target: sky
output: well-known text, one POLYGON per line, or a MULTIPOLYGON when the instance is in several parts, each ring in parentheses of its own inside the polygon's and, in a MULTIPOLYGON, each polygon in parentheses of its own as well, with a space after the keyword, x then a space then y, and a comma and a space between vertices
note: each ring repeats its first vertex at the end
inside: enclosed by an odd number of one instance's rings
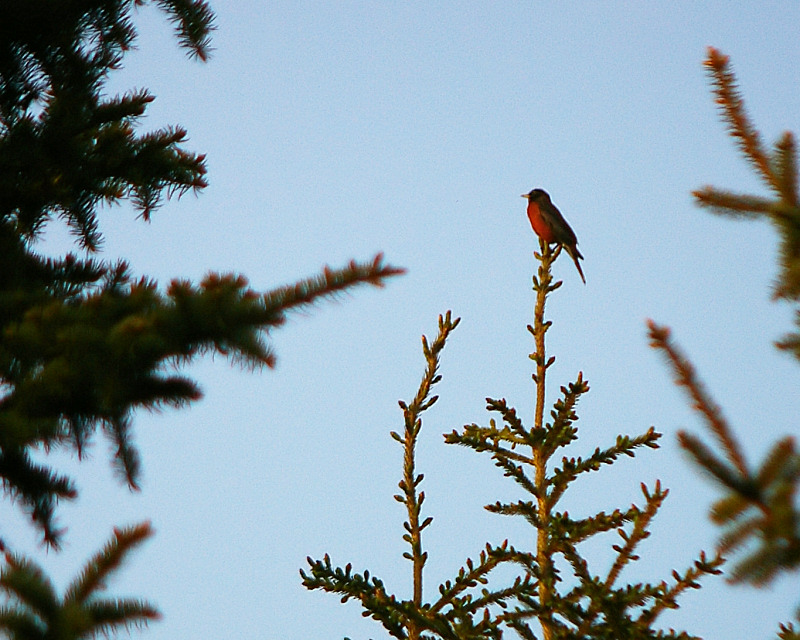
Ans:
MULTIPOLYGON (((546 189, 578 235, 587 284, 563 255, 553 269, 564 284, 548 301, 548 352, 558 358, 548 377, 548 405, 581 371, 592 389, 578 404, 580 438, 569 455, 583 455, 655 425, 664 444, 575 483, 562 506, 575 516, 641 503, 640 483, 662 482, 671 492, 626 579, 657 582, 689 567, 701 549, 712 550, 717 533, 706 516, 717 492, 675 445, 678 429, 706 434, 646 337, 646 318, 669 325, 757 465, 772 441, 796 429, 799 364, 771 346, 790 326, 790 309, 769 299, 776 272, 777 235, 769 225, 717 218, 693 205, 691 190, 706 185, 765 195, 721 124, 702 65, 709 44, 730 55, 752 118, 770 145, 786 128, 797 131, 800 4, 784 2, 333 2, 213 1, 218 20, 209 63, 193 61, 178 47, 163 14, 153 7, 137 8, 138 46, 109 85, 110 94, 146 86, 156 97, 142 130, 180 124, 189 130, 188 148, 208 154, 209 188, 166 204, 145 224, 127 205, 102 211, 103 257, 129 259, 134 271, 168 283, 172 277, 199 279, 210 271, 242 273, 261 292, 383 251, 388 262, 409 270, 382 289, 364 288, 296 315, 270 337, 278 355, 277 369, 254 373, 232 366, 221 356, 202 358, 185 369, 201 383, 205 398, 188 409, 136 414, 135 437, 143 458, 142 491, 133 494, 117 482, 109 463, 109 443, 99 437, 80 464, 62 452, 50 455, 58 468, 75 475, 80 499, 59 506, 59 522, 68 529, 62 553, 44 550, 13 504, 1 505, 7 538, 39 560, 62 588, 118 526, 150 519, 157 533, 108 585, 110 595, 146 597, 160 608, 165 619, 132 635, 153 640, 198 638, 386 638, 382 626, 361 617, 359 605, 301 587, 299 572, 309 556, 371 572, 400 597, 410 597, 412 567, 402 558, 404 509, 393 498, 401 475, 402 449, 388 434, 404 426, 397 400, 413 398, 424 368, 419 336, 435 336, 438 315, 449 310, 463 319, 443 352, 438 402, 424 417, 417 462, 426 495, 423 514, 435 518, 422 541, 429 554, 425 586, 428 598, 487 542, 534 543, 530 527, 486 512, 482 505, 523 497, 485 456, 445 444, 441 435, 471 423, 488 424, 485 397, 506 398, 529 425, 534 411, 530 334, 536 242, 519 195, 537 186, 546 189)), ((761 592, 708 578, 660 623, 710 639, 770 637, 798 604, 797 578, 784 578, 761 592)), ((597 573, 608 565, 613 534, 585 550, 597 573)), ((44 249, 57 254, 70 250, 68 233, 53 222, 44 249)))

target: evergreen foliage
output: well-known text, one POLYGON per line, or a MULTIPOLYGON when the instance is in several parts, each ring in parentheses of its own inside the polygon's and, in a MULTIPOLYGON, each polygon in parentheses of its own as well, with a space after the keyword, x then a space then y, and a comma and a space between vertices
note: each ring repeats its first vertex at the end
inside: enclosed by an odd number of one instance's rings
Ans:
MULTIPOLYGON (((766 218, 774 225, 780 236, 779 261, 781 270, 774 287, 774 297, 800 304, 800 194, 798 190, 798 165, 795 138, 791 132, 785 132, 769 152, 763 145, 761 137, 748 116, 727 56, 711 46, 705 64, 714 87, 716 100, 724 120, 741 153, 771 193, 771 197, 741 194, 708 186, 694 192, 697 203, 713 212, 735 218, 759 219, 766 218)), ((778 344, 779 348, 786 349, 800 359, 800 333, 792 333, 784 337, 778 344)), ((800 305, 796 309, 796 323, 800 328, 800 305)))
MULTIPOLYGON (((729 577, 730 582, 765 586, 782 573, 800 569, 800 513, 796 502, 800 480, 800 457, 794 437, 787 436, 774 443, 758 468, 751 467, 729 423, 698 377, 691 363, 671 338, 670 329, 649 321, 650 344, 663 354, 678 385, 683 388, 713 437, 714 445, 705 444, 699 437, 685 431, 678 432, 678 441, 695 463, 714 479, 725 493, 711 506, 710 519, 722 528, 717 551, 726 554, 737 554, 738 559, 729 577)), ((780 273, 774 288, 774 297, 797 304, 800 300, 800 205, 794 137, 789 131, 783 134, 770 153, 764 149, 759 133, 749 120, 727 56, 709 47, 706 65, 723 118, 743 155, 772 193, 771 198, 739 194, 706 186, 694 194, 699 205, 733 218, 766 218, 774 224, 780 235, 780 273)), ((800 332, 786 336, 777 346, 792 353, 800 360, 800 332)), ((778 636, 784 640, 799 640, 800 635, 792 624, 781 624, 778 636)), ((800 327, 800 311, 798 307, 795 317, 800 327)))
POLYGON ((544 316, 546 297, 562 285, 552 280, 551 265, 560 252, 542 241, 538 274, 533 280, 537 296, 533 326, 528 327, 536 346, 530 357, 535 364, 536 406, 534 425, 529 429, 504 399, 487 398, 488 409, 499 414, 503 424, 491 419, 487 428, 473 424, 445 435, 446 442, 490 453, 496 465, 529 496, 528 500, 487 505, 489 512, 523 517, 535 530, 535 549, 514 548, 507 540, 498 545, 488 544, 476 559, 468 559, 453 578, 438 586, 438 598, 426 602, 423 591, 423 570, 429 555, 422 546, 422 532, 433 520, 420 514, 425 495, 419 488, 424 476, 416 471, 414 459, 416 441, 422 425, 421 415, 439 399, 430 393, 438 380, 439 355, 458 320, 452 321, 449 312, 439 320, 439 334, 431 344, 423 336, 423 352, 428 366, 413 402, 400 404, 404 414, 404 434, 391 434, 404 448, 403 474, 397 499, 407 510, 404 539, 411 549, 403 555, 412 563, 413 599, 404 601, 391 593, 380 579, 366 571, 354 574, 351 563, 337 569, 327 554, 321 561, 308 558, 309 571, 300 571, 304 586, 337 594, 344 601, 359 600, 364 614, 379 621, 390 635, 399 639, 433 639, 498 638, 511 629, 524 639, 566 639, 691 638, 687 633, 653 627, 663 610, 678 608, 677 599, 686 590, 699 587, 697 580, 705 574, 720 574, 721 556, 708 559, 704 553, 683 573, 673 572, 672 582, 622 584, 621 574, 630 563, 639 559, 636 549, 648 536, 652 519, 668 494, 657 481, 652 490, 642 485, 644 505, 576 518, 555 509, 566 491, 577 477, 614 463, 621 456, 633 457, 640 447, 657 449, 660 436, 653 428, 636 437, 620 435, 611 447, 595 450, 585 458, 563 456, 558 467, 553 456, 578 439, 575 406, 588 387, 580 373, 575 382, 561 389, 561 398, 554 403, 550 422, 544 422, 546 372, 555 359, 546 357, 545 335, 551 324, 544 316), (621 540, 612 546, 616 556, 609 570, 602 575, 591 570, 589 560, 582 555, 580 544, 597 535, 615 531, 621 540), (493 585, 496 568, 507 565, 516 567, 518 576, 509 584, 493 585))
POLYGON ((92 558, 67 588, 63 597, 59 597, 53 585, 44 572, 33 560, 6 553, 5 566, 0 574, 0 589, 10 598, 10 603, 0 609, 0 629, 11 640, 76 640, 95 637, 101 633, 109 638, 115 630, 146 625, 149 621, 158 619, 161 615, 152 605, 144 601, 131 599, 102 599, 98 594, 104 590, 108 579, 118 570, 128 554, 153 533, 148 522, 124 529, 116 529, 113 536, 103 549, 92 558))
POLYGON ((711 508, 711 520, 726 529, 718 544, 720 552, 727 554, 756 545, 733 569, 731 577, 732 582, 748 582, 758 586, 766 585, 781 572, 800 566, 800 516, 796 509, 797 484, 800 479, 800 459, 793 437, 786 437, 775 443, 758 469, 750 469, 743 451, 721 410, 708 395, 690 363, 671 340, 669 329, 650 322, 651 345, 662 351, 671 367, 677 384, 685 389, 691 399, 693 408, 699 412, 716 441, 717 447, 713 448, 694 435, 682 430, 678 435, 679 442, 697 464, 710 474, 727 492, 711 508))
POLYGON ((304 586, 309 589, 319 589, 340 595, 343 603, 353 599, 360 601, 365 615, 379 621, 391 636, 401 639, 439 638, 460 639, 500 638, 502 620, 490 614, 492 606, 502 606, 518 592, 530 592, 533 587, 529 579, 518 579, 512 586, 499 589, 478 588, 487 584, 489 574, 500 565, 521 560, 522 555, 506 542, 497 546, 487 544, 476 560, 468 559, 452 580, 438 586, 439 597, 434 602, 425 602, 423 594, 423 572, 428 556, 422 545, 422 531, 432 523, 432 517, 421 518, 421 509, 426 493, 418 489, 425 475, 416 473, 415 458, 416 443, 422 426, 422 414, 437 402, 439 396, 431 395, 432 387, 442 379, 438 372, 441 352, 451 331, 455 329, 460 320, 452 318, 450 312, 440 317, 438 335, 431 344, 423 335, 422 343, 426 369, 415 397, 410 403, 400 402, 404 417, 403 435, 391 431, 391 437, 403 446, 403 474, 399 485, 400 493, 393 498, 406 507, 408 518, 404 524, 405 533, 403 537, 411 549, 402 555, 412 563, 413 595, 411 600, 402 600, 389 592, 382 581, 368 572, 353 573, 351 563, 343 569, 334 567, 328 554, 321 561, 308 558, 309 572, 300 571, 304 586))
MULTIPOLYGON (((380 253, 372 260, 323 271, 320 275, 269 292, 255 292, 241 275, 211 273, 199 285, 176 278, 167 288, 144 276, 134 276, 125 262, 109 262, 96 257, 102 244, 97 207, 129 200, 146 221, 165 198, 206 187, 204 156, 185 149, 186 132, 179 126, 139 133, 136 123, 154 97, 144 89, 121 96, 106 96, 103 87, 137 37, 131 13, 143 1, 119 0, 54 1, 28 0, 24 2, 0 2, 0 333, 0 477, 5 491, 27 511, 49 545, 58 546, 61 534, 55 523, 55 504, 78 495, 71 479, 31 457, 32 452, 65 445, 80 455, 98 427, 111 439, 115 450, 114 464, 125 484, 136 489, 140 465, 129 427, 134 409, 180 406, 197 399, 201 392, 194 381, 173 369, 206 352, 218 352, 247 367, 273 366, 275 356, 267 340, 270 331, 283 323, 287 312, 364 283, 378 286, 403 270, 385 264, 380 253), (35 251, 35 242, 51 219, 65 219, 83 253, 48 258, 35 251)), ((207 4, 197 0, 163 0, 155 2, 175 25, 179 41, 194 57, 206 60, 214 18, 207 4)))

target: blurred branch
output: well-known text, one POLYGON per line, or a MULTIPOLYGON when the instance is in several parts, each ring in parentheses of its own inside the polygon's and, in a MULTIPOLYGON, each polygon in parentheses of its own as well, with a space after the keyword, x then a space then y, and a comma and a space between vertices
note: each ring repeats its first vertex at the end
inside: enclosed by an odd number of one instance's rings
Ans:
POLYGON ((649 334, 652 346, 662 352, 672 369, 676 384, 685 389, 694 409, 701 415, 727 460, 720 457, 715 450, 704 444, 696 437, 683 431, 679 432, 679 442, 699 467, 710 474, 727 492, 713 504, 711 512, 713 521, 725 528, 718 544, 719 552, 724 554, 748 545, 749 551, 733 568, 731 582, 748 582, 756 586, 768 584, 781 572, 800 568, 800 515, 797 510, 796 497, 800 480, 800 455, 797 451, 794 438, 784 438, 774 445, 757 471, 751 472, 745 464, 741 447, 721 413, 705 391, 692 366, 670 339, 670 330, 649 321, 649 334))

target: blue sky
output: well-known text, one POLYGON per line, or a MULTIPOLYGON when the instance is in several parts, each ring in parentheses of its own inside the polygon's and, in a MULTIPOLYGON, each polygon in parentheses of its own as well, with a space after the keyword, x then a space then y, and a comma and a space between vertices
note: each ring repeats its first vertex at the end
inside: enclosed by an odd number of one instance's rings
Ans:
MULTIPOLYGON (((44 553, 12 506, 2 506, 12 537, 64 584, 117 526, 151 518, 157 533, 110 586, 114 594, 147 596, 166 616, 141 635, 153 640, 203 637, 282 638, 385 638, 382 628, 361 618, 359 606, 301 588, 298 572, 308 555, 371 570, 402 598, 410 595, 410 565, 401 558, 404 511, 392 498, 401 475, 401 450, 388 434, 403 427, 397 400, 413 398, 423 367, 419 336, 435 334, 437 315, 449 309, 463 320, 444 351, 439 403, 426 415, 418 458, 433 524, 423 542, 430 555, 426 583, 429 595, 487 542, 533 543, 532 530, 484 511, 483 504, 520 497, 487 458, 443 444, 442 434, 470 423, 488 423, 484 397, 506 397, 526 421, 532 420, 531 343, 533 251, 537 244, 518 195, 538 186, 547 189, 578 235, 587 286, 565 256, 554 267, 564 284, 549 302, 548 350, 558 358, 550 373, 549 401, 582 370, 592 387, 578 407, 580 434, 573 456, 611 444, 618 433, 639 434, 652 425, 665 434, 662 450, 644 452, 574 486, 564 505, 574 515, 627 506, 659 478, 671 493, 627 579, 659 581, 713 547, 716 533, 704 515, 715 495, 674 444, 678 428, 702 429, 645 338, 645 318, 670 325, 757 462, 771 441, 796 427, 798 365, 770 346, 789 326, 790 310, 768 300, 776 272, 776 235, 769 226, 717 219, 693 206, 690 191, 705 184, 763 194, 720 123, 702 66, 708 44, 730 54, 752 118, 771 144, 784 129, 797 129, 800 4, 779 2, 583 3, 261 2, 213 2, 219 21, 209 64, 192 62, 179 50, 162 15, 152 8, 138 9, 139 47, 109 87, 114 92, 147 86, 157 97, 142 126, 184 125, 193 150, 208 153, 210 186, 202 195, 168 203, 146 225, 125 206, 102 212, 105 257, 127 257, 135 270, 166 283, 173 277, 200 278, 210 270, 243 272, 257 289, 265 290, 380 251, 409 273, 381 290, 362 290, 298 316, 274 335, 278 368, 253 375, 210 356, 187 368, 202 384, 206 397, 188 410, 137 415, 135 435, 144 459, 143 491, 133 495, 115 482, 102 438, 80 465, 60 454, 58 463, 78 477, 82 497, 59 510, 68 532, 64 553, 44 553)), ((768 637, 796 606, 797 581, 785 579, 760 592, 709 579, 661 622, 709 638, 768 637)), ((57 253, 67 249, 65 230, 53 224, 46 249, 57 253)), ((591 548, 601 572, 611 538, 591 548)))

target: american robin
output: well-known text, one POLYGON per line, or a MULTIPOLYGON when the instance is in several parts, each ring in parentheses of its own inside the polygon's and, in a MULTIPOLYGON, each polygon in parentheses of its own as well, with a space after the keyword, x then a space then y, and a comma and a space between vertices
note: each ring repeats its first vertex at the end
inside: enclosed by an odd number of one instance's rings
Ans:
POLYGON ((552 202, 548 193, 541 189, 537 188, 521 196, 528 199, 527 214, 533 229, 539 237, 549 244, 555 243, 561 245, 573 260, 584 284, 586 281, 579 262, 583 257, 577 247, 577 237, 558 209, 552 202))

